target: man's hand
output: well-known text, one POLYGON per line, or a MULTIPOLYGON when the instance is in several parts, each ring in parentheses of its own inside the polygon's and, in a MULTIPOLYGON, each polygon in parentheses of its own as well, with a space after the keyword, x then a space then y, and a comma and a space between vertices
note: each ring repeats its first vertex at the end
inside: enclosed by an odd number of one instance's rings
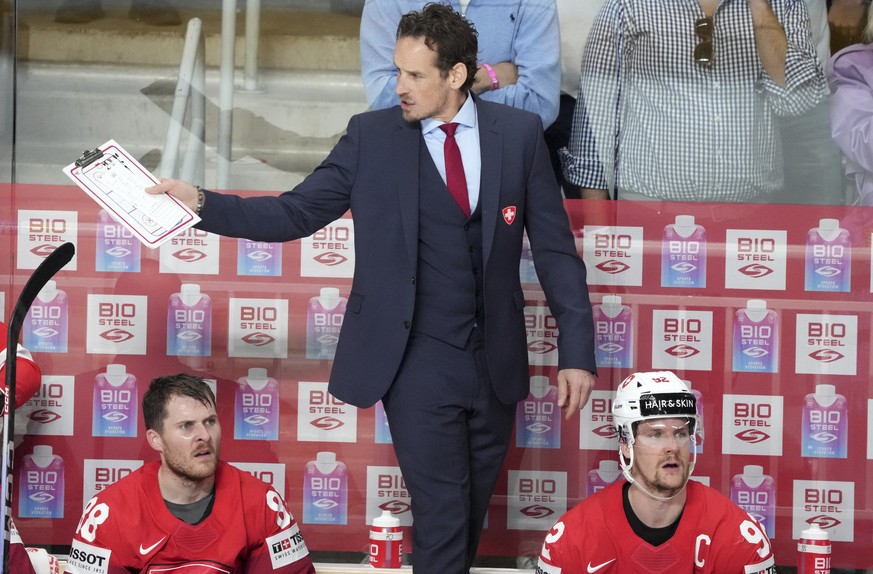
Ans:
POLYGON ((595 383, 595 378, 593 374, 587 371, 580 369, 563 369, 558 372, 558 405, 564 412, 565 419, 569 420, 572 416, 586 405, 595 383))
POLYGON ((154 186, 145 189, 146 193, 157 195, 165 192, 181 201, 193 211, 197 208, 198 192, 196 188, 190 184, 180 180, 161 178, 160 183, 154 186))

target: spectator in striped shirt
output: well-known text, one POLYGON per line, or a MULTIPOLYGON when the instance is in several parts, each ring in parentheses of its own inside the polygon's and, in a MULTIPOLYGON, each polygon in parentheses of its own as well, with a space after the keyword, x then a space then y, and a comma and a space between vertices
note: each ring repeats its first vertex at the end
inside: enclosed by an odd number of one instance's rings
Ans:
POLYGON ((562 155, 565 178, 580 189, 582 197, 680 201, 738 202, 769 202, 783 186, 783 169, 777 117, 803 114, 827 95, 827 86, 810 37, 809 17, 805 0, 684 0, 676 2, 652 2, 648 0, 607 0, 593 27, 584 52, 572 136, 562 155))

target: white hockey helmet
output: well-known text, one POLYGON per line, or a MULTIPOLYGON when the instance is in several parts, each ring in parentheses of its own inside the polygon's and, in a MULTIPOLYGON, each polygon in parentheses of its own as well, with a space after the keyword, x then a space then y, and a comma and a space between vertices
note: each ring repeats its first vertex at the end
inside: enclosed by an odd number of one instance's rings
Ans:
POLYGON ((697 414, 695 397, 686 384, 672 372, 668 371, 634 373, 624 379, 616 391, 612 407, 613 421, 620 437, 632 445, 634 441, 634 425, 641 421, 660 418, 690 418, 693 422, 695 443, 702 434, 701 422, 697 414))
POLYGON ((665 501, 679 495, 687 482, 671 496, 663 497, 653 493, 635 479, 633 472, 634 459, 635 425, 642 421, 667 418, 686 418, 693 426, 691 437, 692 444, 689 477, 696 463, 698 439, 702 439, 702 424, 697 412, 696 398, 687 385, 673 373, 669 371, 635 373, 624 379, 616 391, 612 406, 613 422, 619 434, 620 439, 626 443, 627 458, 620 442, 618 450, 620 466, 626 479, 637 486, 646 494, 656 500, 665 501))

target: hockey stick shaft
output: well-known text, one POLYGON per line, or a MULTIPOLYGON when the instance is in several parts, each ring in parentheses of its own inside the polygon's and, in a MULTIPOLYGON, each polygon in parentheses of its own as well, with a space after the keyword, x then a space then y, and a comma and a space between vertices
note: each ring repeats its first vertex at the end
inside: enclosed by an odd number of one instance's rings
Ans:
POLYGON ((29 309, 39 293, 52 277, 70 261, 75 253, 75 246, 68 242, 61 245, 49 254, 34 271, 24 286, 16 302, 7 326, 7 343, 5 384, 6 386, 3 428, 3 443, 2 466, 0 473, 3 483, 0 493, 2 493, 4 515, 2 524, 3 534, 2 574, 9 574, 9 565, 11 537, 13 467, 14 443, 14 423, 17 351, 19 335, 29 309))

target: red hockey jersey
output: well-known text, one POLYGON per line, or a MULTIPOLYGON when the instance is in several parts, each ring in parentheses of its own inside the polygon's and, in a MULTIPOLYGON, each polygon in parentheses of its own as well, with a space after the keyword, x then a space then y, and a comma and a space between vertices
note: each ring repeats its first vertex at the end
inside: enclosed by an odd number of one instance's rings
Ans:
MULTIPOLYGON (((10 545, 9 572, 17 574, 35 574, 35 570, 26 548, 22 542, 18 530, 10 518, 10 545)), ((2 552, 0 552, 0 557, 2 557, 2 552)))
POLYGON ((692 480, 687 483, 687 502, 675 533, 670 540, 658 546, 652 546, 634 533, 624 513, 622 495, 623 480, 594 494, 563 515, 546 536, 536 572, 540 574, 578 573, 599 574, 667 574, 686 573, 705 574, 775 574, 776 570, 770 542, 760 524, 716 490, 692 480))
POLYGON ((211 514, 198 525, 190 525, 174 517, 167 508, 159 490, 157 473, 160 463, 149 463, 110 486, 87 503, 75 533, 66 572, 70 574, 266 574, 311 574, 315 571, 296 521, 277 492, 266 483, 224 462, 219 462, 216 473, 215 498, 211 514))

